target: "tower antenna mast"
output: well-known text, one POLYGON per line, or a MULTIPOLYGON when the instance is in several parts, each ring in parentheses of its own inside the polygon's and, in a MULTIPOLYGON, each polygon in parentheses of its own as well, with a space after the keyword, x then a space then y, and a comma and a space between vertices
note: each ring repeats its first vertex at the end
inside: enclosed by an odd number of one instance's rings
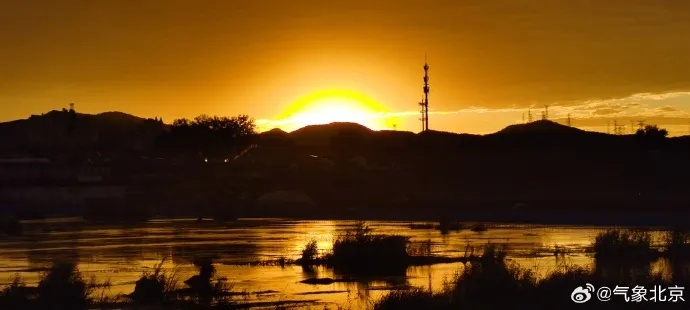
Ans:
POLYGON ((428 98, 429 92, 429 78, 428 74, 429 66, 427 60, 427 55, 425 52, 425 61, 424 70, 425 74, 423 79, 424 83, 423 88, 424 96, 422 102, 420 102, 422 109, 421 113, 423 114, 421 119, 423 124, 423 131, 429 131, 429 118, 428 114, 429 108, 429 102, 428 98))
POLYGON ((418 103, 421 108, 421 115, 420 119, 422 123, 422 131, 426 131, 426 127, 428 115, 427 114, 426 108, 424 102, 424 98, 422 97, 421 101, 418 103))

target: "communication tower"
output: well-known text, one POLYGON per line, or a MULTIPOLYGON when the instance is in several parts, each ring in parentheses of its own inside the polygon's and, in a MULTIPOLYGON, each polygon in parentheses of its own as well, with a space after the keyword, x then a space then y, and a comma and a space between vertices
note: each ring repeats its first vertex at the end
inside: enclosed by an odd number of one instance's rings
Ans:
POLYGON ((426 126, 428 117, 428 113, 425 106, 424 102, 424 98, 422 98, 422 100, 418 103, 421 109, 420 111, 421 115, 420 119, 422 123, 422 131, 426 131, 426 126))
POLYGON ((423 80, 424 81, 423 88, 424 95, 421 102, 419 104, 421 108, 421 113, 422 115, 420 119, 422 122, 422 131, 426 131, 429 130, 429 118, 428 114, 429 108, 429 102, 428 98, 429 90, 429 78, 428 74, 429 66, 427 62, 426 55, 425 56, 425 61, 424 70, 425 74, 423 80))

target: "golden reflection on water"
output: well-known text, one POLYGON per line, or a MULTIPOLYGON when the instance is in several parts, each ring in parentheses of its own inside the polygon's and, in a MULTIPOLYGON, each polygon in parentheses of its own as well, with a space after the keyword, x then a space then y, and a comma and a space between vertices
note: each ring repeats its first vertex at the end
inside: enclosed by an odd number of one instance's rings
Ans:
POLYGON ((300 257, 301 252, 304 248, 306 244, 312 240, 316 240, 319 252, 324 254, 331 251, 334 238, 337 238, 336 229, 336 221, 306 221, 296 223, 295 230, 302 232, 302 233, 291 240, 292 257, 288 258, 295 259, 300 257))
MULTIPOLYGON (((248 263, 278 259, 282 257, 296 259, 309 240, 316 240, 321 253, 330 252, 334 238, 357 223, 353 221, 310 221, 267 219, 248 219, 226 224, 188 220, 161 220, 124 227, 112 227, 90 224, 77 220, 49 220, 28 222, 25 236, 0 240, 0 285, 10 283, 16 272, 31 286, 39 281, 39 268, 49 267, 54 259, 75 261, 86 279, 95 276, 99 282, 110 280, 113 285, 106 295, 113 296, 130 293, 134 290, 135 282, 141 275, 163 261, 163 268, 167 273, 176 270, 180 283, 198 272, 190 262, 199 255, 214 257, 219 277, 226 277, 236 291, 249 293, 243 299, 249 301, 302 300, 318 300, 354 309, 363 308, 392 289, 418 287, 439 291, 464 267, 460 263, 408 268, 406 276, 347 283, 339 282, 327 285, 310 285, 299 282, 305 279, 315 277, 337 278, 343 276, 323 267, 306 270, 298 266, 255 266, 248 263)), ((412 229, 409 222, 383 222, 371 221, 367 223, 375 233, 398 234, 410 237, 412 242, 429 242, 433 255, 460 256, 471 250, 480 255, 482 248, 488 243, 508 245, 509 260, 523 267, 532 269, 538 277, 544 277, 555 270, 575 266, 592 268, 592 258, 584 252, 598 233, 606 229, 601 227, 544 226, 522 225, 491 225, 487 232, 474 232, 466 230, 444 234, 434 229, 412 229), (564 256, 553 255, 556 246, 566 249, 569 254, 564 256)), ((656 270, 671 270, 662 261, 651 266, 656 270)), ((656 242, 661 240, 661 232, 652 232, 656 242)))

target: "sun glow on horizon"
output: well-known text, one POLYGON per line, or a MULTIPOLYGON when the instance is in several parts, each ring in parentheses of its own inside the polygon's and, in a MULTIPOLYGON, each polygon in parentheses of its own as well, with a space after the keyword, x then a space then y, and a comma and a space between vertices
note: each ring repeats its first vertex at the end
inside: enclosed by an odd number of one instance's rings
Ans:
POLYGON ((274 120, 262 120, 257 123, 266 130, 277 128, 288 131, 292 131, 310 125, 327 124, 335 122, 350 122, 360 124, 374 130, 390 129, 394 121, 385 116, 389 109, 371 98, 358 92, 347 90, 331 89, 312 93, 297 100, 274 120))

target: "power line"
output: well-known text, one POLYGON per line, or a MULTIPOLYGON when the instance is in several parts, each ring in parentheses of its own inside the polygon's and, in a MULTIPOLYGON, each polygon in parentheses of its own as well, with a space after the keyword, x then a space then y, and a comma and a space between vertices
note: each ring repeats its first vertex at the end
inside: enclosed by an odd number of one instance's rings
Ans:
POLYGON ((614 120, 614 133, 617 135, 623 135, 624 133, 625 125, 616 123, 618 122, 616 121, 618 120, 614 120))

